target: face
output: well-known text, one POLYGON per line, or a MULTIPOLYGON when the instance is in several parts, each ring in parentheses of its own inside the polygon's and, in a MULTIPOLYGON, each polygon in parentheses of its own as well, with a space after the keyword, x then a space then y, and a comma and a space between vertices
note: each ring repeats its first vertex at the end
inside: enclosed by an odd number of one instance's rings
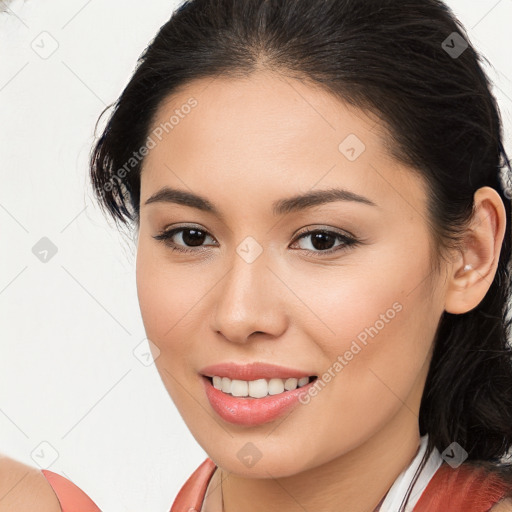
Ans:
POLYGON ((141 175, 140 218, 137 257, 137 292, 147 337, 154 345, 155 362, 166 389, 195 439, 218 465, 235 472, 267 477, 266 471, 284 476, 322 464, 352 451, 395 421, 417 426, 417 410, 428 369, 433 338, 444 305, 442 279, 430 275, 430 239, 427 227, 426 188, 418 176, 387 155, 382 124, 309 84, 261 72, 243 80, 215 78, 195 81, 162 104, 152 128, 154 146, 146 157, 141 175), (258 362, 284 366, 318 378, 316 393, 305 386, 300 401, 271 420, 243 424, 221 417, 208 399, 201 370, 206 366, 227 362, 239 364, 258 362), (365 199, 361 201, 337 198, 299 208, 300 201, 286 203, 290 208, 277 210, 286 198, 340 188, 365 199), (214 212, 172 201, 145 202, 165 187, 199 195, 213 205, 214 212), (258 449, 261 459, 251 470, 242 463, 238 452, 250 442, 258 449), (167 240, 154 239, 163 232, 182 227, 167 240))

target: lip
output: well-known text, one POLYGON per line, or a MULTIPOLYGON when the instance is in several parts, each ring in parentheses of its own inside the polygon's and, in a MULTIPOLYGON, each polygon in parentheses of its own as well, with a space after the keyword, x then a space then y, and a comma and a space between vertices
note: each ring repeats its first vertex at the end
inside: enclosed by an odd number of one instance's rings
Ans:
POLYGON ((301 370, 275 365, 258 362, 246 364, 238 364, 230 362, 220 363, 221 364, 211 365, 203 368, 198 372, 204 376, 211 377, 216 376, 248 381, 261 379, 284 378, 282 379, 297 377, 295 378, 318 376, 313 372, 306 372, 301 370))
POLYGON ((316 379, 301 387, 275 395, 269 395, 263 398, 241 397, 235 397, 220 390, 216 389, 207 376, 201 376, 207 397, 214 411, 224 420, 230 423, 243 426, 255 426, 270 422, 274 420, 299 404, 301 395, 307 393, 309 388, 316 384, 316 379))

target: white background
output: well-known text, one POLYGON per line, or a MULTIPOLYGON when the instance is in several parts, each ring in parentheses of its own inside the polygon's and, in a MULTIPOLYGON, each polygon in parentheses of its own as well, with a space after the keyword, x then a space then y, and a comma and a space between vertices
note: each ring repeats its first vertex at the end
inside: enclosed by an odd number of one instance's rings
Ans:
MULTIPOLYGON (((178 489, 207 455, 193 438, 167 394, 153 365, 145 366, 132 353, 145 337, 137 300, 135 282, 135 247, 108 222, 95 204, 88 180, 87 160, 94 137, 94 125, 102 109, 116 99, 128 81, 140 54, 179 3, 175 1, 91 0, 14 0, 10 5, 11 13, 0 13, 0 235, 0 346, 0 451, 33 466, 51 462, 54 451, 58 456, 49 469, 67 476, 85 490, 105 512, 168 512, 178 489), (42 237, 48 237, 58 252, 45 264, 32 253, 32 248, 42 237), (58 44, 56 52, 42 59, 31 46, 42 46, 41 37, 45 38, 45 49, 58 44)), ((505 120, 507 151, 512 154, 512 85, 511 34, 512 0, 447 1, 467 28, 471 40, 496 68, 488 69, 505 120)))

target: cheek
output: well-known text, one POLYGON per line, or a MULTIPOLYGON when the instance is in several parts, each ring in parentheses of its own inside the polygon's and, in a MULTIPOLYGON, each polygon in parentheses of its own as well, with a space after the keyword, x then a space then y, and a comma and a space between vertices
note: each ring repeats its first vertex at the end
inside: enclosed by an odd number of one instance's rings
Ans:
POLYGON ((402 323, 405 301, 410 302, 401 291, 400 283, 395 279, 385 283, 380 269, 372 274, 372 269, 367 267, 364 273, 357 269, 351 270, 344 269, 340 271, 333 269, 328 273, 299 281, 290 286, 299 297, 303 297, 308 310, 298 315, 300 309, 304 310, 304 304, 297 304, 295 320, 301 322, 301 327, 309 333, 306 337, 317 341, 327 354, 338 354, 350 349, 351 342, 356 339, 363 347, 365 342, 369 345, 371 340, 385 337, 385 333, 391 331, 390 326, 402 323))
POLYGON ((147 244, 140 242, 138 247, 136 265, 136 280, 138 300, 145 331, 147 337, 158 349, 155 365, 170 396, 180 411, 187 410, 194 410, 194 405, 190 403, 189 393, 183 393, 183 388, 180 382, 184 382, 191 377, 187 373, 190 367, 188 360, 190 353, 190 329, 194 310, 190 296, 194 294, 194 288, 190 282, 191 273, 180 272, 178 267, 172 268, 169 262, 162 261, 162 255, 147 244))
POLYGON ((137 250, 136 275, 137 293, 141 313, 147 336, 162 350, 162 341, 166 334, 170 333, 178 318, 184 314, 182 302, 178 298, 183 291, 183 284, 180 280, 178 275, 170 275, 166 263, 160 261, 156 250, 152 249, 148 243, 140 242, 137 250))
POLYGON ((184 265, 171 264, 165 257, 165 251, 160 251, 151 247, 146 243, 140 242, 137 253, 136 276, 137 292, 140 310, 147 337, 157 345, 162 352, 170 349, 179 352, 181 344, 190 341, 190 335, 197 327, 198 323, 197 313, 200 309, 201 300, 212 286, 206 282, 202 273, 184 265))
POLYGON ((336 272, 315 278, 315 293, 306 294, 306 285, 301 291, 296 283, 297 295, 310 297, 307 302, 310 312, 307 316, 310 320, 301 324, 309 339, 317 341, 328 363, 325 370, 335 374, 344 374, 344 387, 348 384, 356 395, 364 394, 373 388, 388 385, 402 395, 406 395, 428 356, 439 316, 434 299, 427 283, 423 282, 427 261, 403 262, 400 271, 387 271, 384 264, 377 268, 367 265, 364 273, 357 271, 351 272, 345 271, 336 277, 336 272), (383 382, 379 384, 379 376, 383 382))
MULTIPOLYGON (((320 390, 317 403, 318 411, 327 403, 336 404, 330 408, 330 421, 344 431, 347 439, 355 440, 388 421, 405 403, 409 403, 408 397, 416 394, 417 387, 426 361, 433 334, 432 320, 426 312, 429 304, 419 301, 419 290, 407 296, 408 290, 404 291, 402 279, 386 286, 377 276, 369 276, 350 283, 346 279, 343 285, 322 294, 322 305, 321 318, 336 333, 323 338, 310 329, 308 337, 321 345, 326 363, 319 378, 325 382, 325 390, 320 390), (373 284, 364 286, 367 278, 373 284)), ((325 436, 333 435, 329 425, 325 425, 325 436)), ((311 404, 315 403, 316 398, 311 398, 311 404)), ((413 410, 412 402, 408 407, 413 410)))

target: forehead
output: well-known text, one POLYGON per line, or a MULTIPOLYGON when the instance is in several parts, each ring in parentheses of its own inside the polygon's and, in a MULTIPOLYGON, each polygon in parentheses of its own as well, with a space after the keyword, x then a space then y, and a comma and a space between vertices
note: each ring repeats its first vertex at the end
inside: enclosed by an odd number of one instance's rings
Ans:
POLYGON ((320 88, 292 78, 261 72, 242 79, 213 77, 192 81, 162 102, 155 117, 149 134, 156 144, 146 157, 143 166, 141 199, 150 195, 156 187, 171 183, 184 185, 197 190, 206 186, 222 192, 224 185, 237 185, 241 191, 266 190, 269 195, 282 196, 283 187, 292 192, 343 185, 382 204, 388 202, 394 209, 403 201, 421 203, 424 199, 425 189, 421 180, 409 169, 391 157, 387 149, 389 142, 384 125, 377 117, 357 109, 320 88))

